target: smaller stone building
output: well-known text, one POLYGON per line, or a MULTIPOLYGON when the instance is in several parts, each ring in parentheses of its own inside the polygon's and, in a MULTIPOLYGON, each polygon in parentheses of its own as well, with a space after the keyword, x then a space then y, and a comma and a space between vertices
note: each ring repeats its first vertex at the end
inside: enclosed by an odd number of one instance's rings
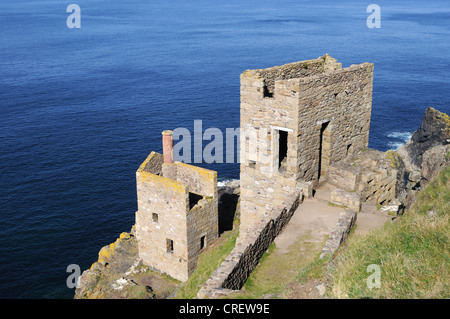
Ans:
POLYGON ((136 214, 136 237, 138 241, 139 256, 145 264, 184 282, 195 269, 200 252, 218 237, 218 204, 217 173, 214 171, 178 162, 172 160, 173 143, 171 139, 171 131, 163 131, 163 138, 164 155, 153 151, 140 166, 136 173, 138 210, 136 214))

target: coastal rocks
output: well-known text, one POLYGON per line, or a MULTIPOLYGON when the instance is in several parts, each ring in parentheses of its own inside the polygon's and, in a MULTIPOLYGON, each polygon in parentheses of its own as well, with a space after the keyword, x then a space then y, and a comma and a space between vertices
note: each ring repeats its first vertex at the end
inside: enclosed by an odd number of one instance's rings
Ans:
POLYGON ((450 145, 450 117, 446 114, 429 107, 426 111, 422 120, 420 128, 415 132, 407 143, 398 149, 397 153, 401 156, 410 175, 409 180, 418 183, 418 174, 426 181, 436 175, 440 168, 446 165, 446 156, 448 152, 446 145, 450 145))
POLYGON ((399 148, 398 152, 405 162, 409 171, 420 170, 423 160, 423 156, 427 150, 439 145, 446 145, 450 143, 450 117, 446 114, 434 109, 434 108, 429 107, 426 111, 422 120, 420 128, 416 131, 414 133, 409 141, 403 146, 399 148))
POLYGON ((109 280, 104 280, 112 274, 123 273, 132 266, 133 261, 137 259, 137 249, 134 237, 134 225, 130 233, 123 233, 117 238, 115 242, 101 248, 98 254, 98 260, 91 265, 90 269, 83 272, 79 279, 79 286, 76 290, 75 294, 75 298, 108 298, 108 290, 109 280))
POLYGON ((449 165, 450 161, 450 154, 449 156, 450 148, 450 144, 446 145, 439 145, 427 150, 422 156, 421 179, 421 185, 425 186, 432 179, 444 168, 449 165))
POLYGON ((134 225, 129 233, 125 232, 121 233, 115 242, 102 248, 99 252, 98 260, 92 264, 91 268, 83 272, 79 279, 79 285, 75 292, 75 299, 150 299, 167 297, 175 288, 177 284, 165 280, 145 266, 138 257, 137 242, 135 236, 135 228, 134 225))
POLYGON ((409 208, 412 204, 415 198, 415 192, 423 187, 443 169, 449 165, 450 161, 450 117, 446 114, 429 107, 426 111, 422 120, 420 128, 413 134, 411 138, 406 144, 399 148, 397 152, 405 164, 406 172, 406 186, 405 184, 406 193, 404 203, 405 208, 409 208))

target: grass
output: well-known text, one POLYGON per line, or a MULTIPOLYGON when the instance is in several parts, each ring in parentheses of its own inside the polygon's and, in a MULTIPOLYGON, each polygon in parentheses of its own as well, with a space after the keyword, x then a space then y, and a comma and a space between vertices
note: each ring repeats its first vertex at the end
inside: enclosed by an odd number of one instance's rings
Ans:
POLYGON ((310 242, 311 235, 307 234, 300 237, 285 251, 281 251, 273 242, 269 247, 262 257, 258 265, 252 272, 248 278, 243 288, 238 292, 231 294, 228 298, 239 299, 281 298, 283 298, 290 293, 289 289, 290 285, 306 275, 311 276, 319 269, 310 265, 315 262, 319 255, 324 243, 320 242, 310 242), (305 269, 305 274, 300 273, 305 269))
POLYGON ((364 236, 351 236, 345 248, 341 250, 330 268, 331 285, 327 295, 332 298, 393 298, 397 299, 414 298, 450 298, 450 225, 449 221, 450 205, 450 168, 446 168, 423 190, 419 192, 417 198, 412 207, 393 223, 386 223, 383 228, 374 231, 364 236), (371 273, 367 271, 367 267, 372 264, 379 265, 381 272, 380 287, 370 289, 366 283, 371 273), (429 210, 434 210, 436 214, 429 214, 429 210))
POLYGON ((325 257, 321 259, 319 253, 314 260, 314 261, 300 271, 296 278, 297 282, 303 284, 312 279, 323 280, 326 274, 327 266, 328 262, 331 257, 329 256, 325 256, 325 257))
POLYGON ((348 208, 348 206, 342 205, 337 204, 330 201, 327 203, 328 206, 340 208, 344 208, 344 209, 348 208))
POLYGON ((193 299, 197 298, 197 293, 201 287, 229 254, 232 250, 234 248, 237 237, 239 233, 239 226, 235 224, 232 230, 225 233, 212 245, 209 247, 200 255, 196 269, 186 282, 182 285, 175 295, 174 299, 193 299))

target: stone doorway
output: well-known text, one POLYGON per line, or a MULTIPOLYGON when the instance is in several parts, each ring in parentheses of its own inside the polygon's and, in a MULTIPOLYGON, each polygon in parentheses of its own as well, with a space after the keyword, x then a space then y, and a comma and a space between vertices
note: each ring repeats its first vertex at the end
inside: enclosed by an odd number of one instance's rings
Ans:
POLYGON ((323 179, 329 166, 330 162, 331 140, 331 132, 329 129, 329 121, 328 121, 321 124, 320 130, 319 153, 318 177, 319 183, 321 178, 323 179))

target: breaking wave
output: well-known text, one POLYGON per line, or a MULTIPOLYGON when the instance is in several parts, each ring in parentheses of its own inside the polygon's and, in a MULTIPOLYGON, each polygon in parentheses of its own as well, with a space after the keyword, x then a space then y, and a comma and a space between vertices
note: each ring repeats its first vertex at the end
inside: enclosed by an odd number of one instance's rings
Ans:
POLYGON ((386 134, 389 139, 388 143, 387 144, 390 149, 396 150, 406 143, 407 142, 408 142, 412 135, 412 133, 410 132, 400 132, 397 131, 386 134))
POLYGON ((238 180, 236 179, 221 179, 223 180, 219 180, 217 184, 218 187, 223 187, 230 182, 235 181, 233 180, 238 180))

